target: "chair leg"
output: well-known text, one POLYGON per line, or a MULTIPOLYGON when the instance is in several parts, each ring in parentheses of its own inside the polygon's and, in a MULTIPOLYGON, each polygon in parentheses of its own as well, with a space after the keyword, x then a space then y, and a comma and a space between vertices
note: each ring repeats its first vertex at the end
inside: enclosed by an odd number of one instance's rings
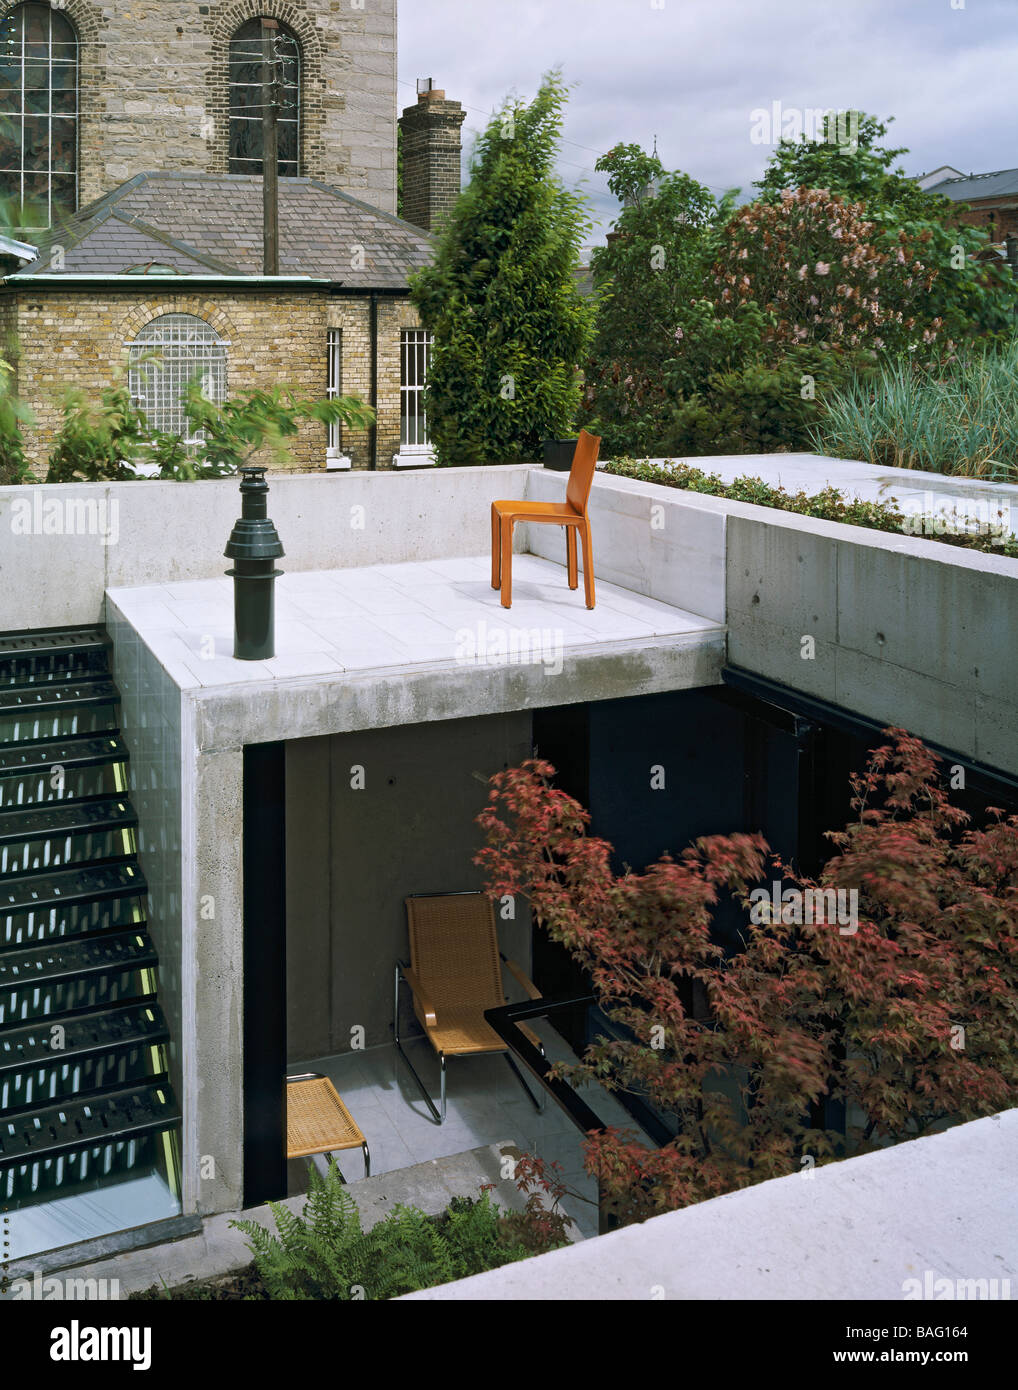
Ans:
POLYGON ((588 609, 593 609, 595 605, 595 595, 592 550, 592 540, 589 522, 584 522, 582 530, 583 554, 583 565, 586 605, 588 609))
POLYGON ((440 1088, 441 1118, 439 1123, 444 1123, 446 1118, 446 1058, 444 1052, 439 1053, 441 1077, 440 1088))
POLYGON ((370 1178, 370 1157, 369 1148, 367 1142, 365 1141, 362 1146, 364 1161, 364 1174, 365 1178, 370 1178))
POLYGON ((543 1106, 541 1102, 535 1098, 517 1065, 510 1054, 507 1052, 503 1054, 509 1066, 516 1076, 528 1097, 539 1113, 543 1110, 543 1106))
POLYGON ((566 526, 568 587, 572 590, 578 589, 577 559, 576 526, 566 526))
POLYGON ((491 551, 492 571, 491 584, 493 589, 498 590, 501 582, 501 549, 499 517, 493 504, 491 511, 491 551))
POLYGON ((513 521, 512 517, 502 517, 501 521, 500 536, 501 603, 504 608, 510 608, 512 601, 512 563, 513 521))
POLYGON ((445 1063, 444 1054, 440 1054, 442 1062, 442 1115, 436 1108, 422 1080, 401 1045, 399 1034, 400 966, 396 965, 395 976, 394 1040, 397 1051, 412 1075, 436 1123, 440 1124, 444 1121, 445 1103, 445 1063))

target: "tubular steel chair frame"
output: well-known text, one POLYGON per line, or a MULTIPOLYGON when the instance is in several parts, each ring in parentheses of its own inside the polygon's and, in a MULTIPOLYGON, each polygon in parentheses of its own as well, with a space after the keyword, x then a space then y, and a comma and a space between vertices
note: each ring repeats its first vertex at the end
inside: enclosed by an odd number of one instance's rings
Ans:
POLYGON ((513 529, 517 522, 556 524, 566 528, 568 586, 573 590, 578 588, 576 532, 579 532, 583 548, 583 572, 586 607, 593 610, 595 601, 591 530, 588 514, 588 501, 601 441, 599 437, 581 429, 569 475, 565 503, 546 503, 504 499, 493 501, 491 511, 492 555, 492 589, 501 590, 501 603, 504 608, 512 608, 512 557, 513 529))
MULTIPOLYGON (((329 1079, 323 1073, 308 1072, 286 1076, 287 1095, 289 1103, 289 1089, 293 1084, 316 1080, 328 1081, 332 1099, 339 1102, 341 1112, 349 1121, 359 1138, 359 1146, 362 1150, 364 1162, 364 1178, 370 1177, 370 1154, 368 1144, 356 1123, 329 1079)), ((288 1161, 304 1157, 311 1157, 320 1153, 332 1158, 336 1150, 343 1151, 358 1147, 357 1142, 349 1143, 335 1141, 329 1146, 316 1147, 309 1149, 303 1148, 296 1152, 291 1149, 289 1139, 289 1116, 286 1124, 288 1129, 287 1152, 288 1161)))
MULTIPOLYGON (((489 1047, 472 1046, 461 1050, 446 1051, 435 1042, 430 1030, 439 1026, 438 1013, 427 992, 427 988, 408 961, 398 961, 395 968, 394 989, 394 1039, 397 1051, 409 1070, 436 1123, 444 1124, 447 1113, 447 1061, 450 1056, 488 1055, 501 1052, 529 1099, 539 1113, 545 1109, 545 1099, 542 1088, 539 1099, 535 1097, 505 1043, 495 1035, 493 1045, 489 1047), (423 1014, 425 1033, 437 1053, 440 1067, 440 1109, 436 1107, 426 1087, 402 1046, 399 1027, 400 989, 401 979, 409 986, 415 1007, 423 1014)), ((488 908, 490 925, 500 963, 506 967, 532 1000, 542 997, 520 967, 497 949, 497 935, 491 901, 484 894, 462 892, 413 895, 405 900, 412 946, 414 931, 412 920, 412 904, 421 901, 472 897, 483 900, 488 908)), ((544 1047, 536 1035, 527 1029, 529 1038, 544 1056, 544 1047)), ((503 993, 502 999, 492 1001, 492 1007, 506 1003, 503 993)))

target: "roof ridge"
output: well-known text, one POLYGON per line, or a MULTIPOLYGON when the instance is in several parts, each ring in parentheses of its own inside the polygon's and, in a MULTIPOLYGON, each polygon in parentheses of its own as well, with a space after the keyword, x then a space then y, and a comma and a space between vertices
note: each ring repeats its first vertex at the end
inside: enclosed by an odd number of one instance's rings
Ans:
POLYGON ((202 252, 188 243, 172 237, 138 216, 129 216, 114 208, 109 215, 126 226, 134 227, 159 242, 214 270, 231 275, 245 273, 234 264, 202 252))

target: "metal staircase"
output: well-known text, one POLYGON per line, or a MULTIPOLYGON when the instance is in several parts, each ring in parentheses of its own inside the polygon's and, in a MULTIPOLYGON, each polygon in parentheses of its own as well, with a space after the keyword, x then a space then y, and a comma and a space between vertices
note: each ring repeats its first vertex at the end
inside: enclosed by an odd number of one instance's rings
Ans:
POLYGON ((119 729, 120 695, 110 673, 109 640, 100 629, 73 629, 0 635, 0 1207, 8 1211, 109 1186, 143 1172, 159 1171, 173 1193, 179 1192, 178 1149, 180 1109, 166 1073, 169 1032, 157 999, 157 962, 145 915, 146 883, 137 860, 136 819, 126 788, 129 754, 119 729))

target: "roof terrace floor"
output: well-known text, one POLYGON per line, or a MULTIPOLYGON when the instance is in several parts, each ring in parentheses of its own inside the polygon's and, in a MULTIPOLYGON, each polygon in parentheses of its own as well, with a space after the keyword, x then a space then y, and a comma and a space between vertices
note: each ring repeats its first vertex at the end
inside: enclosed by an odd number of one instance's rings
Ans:
POLYGON ((198 696, 252 682, 287 682, 441 668, 480 668, 517 664, 542 667, 550 674, 566 673, 585 657, 612 655, 633 658, 657 648, 670 653, 705 647, 716 657, 724 647, 724 625, 612 584, 598 581, 594 610, 585 608, 582 583, 574 592, 568 588, 564 566, 527 554, 513 557, 513 608, 505 610, 490 583, 490 559, 477 556, 310 572, 284 573, 276 584, 276 656, 263 662, 233 659, 233 582, 227 577, 184 583, 108 590, 107 597, 179 687, 198 696))

